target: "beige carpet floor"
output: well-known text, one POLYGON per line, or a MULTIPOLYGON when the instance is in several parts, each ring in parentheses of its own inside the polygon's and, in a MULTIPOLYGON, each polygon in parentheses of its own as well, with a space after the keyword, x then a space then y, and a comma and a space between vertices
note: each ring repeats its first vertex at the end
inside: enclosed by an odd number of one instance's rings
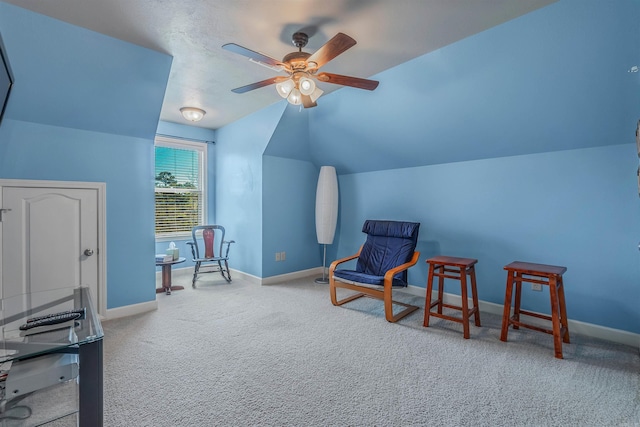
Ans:
MULTIPOLYGON (((313 277, 275 285, 259 286, 237 279, 229 285, 216 275, 202 279, 194 290, 186 278, 186 289, 169 295, 157 294, 158 311, 105 322, 105 426, 578 426, 640 426, 640 362, 639 349, 573 334, 571 344, 564 346, 564 360, 554 359, 552 336, 529 330, 510 331, 508 343, 500 342, 500 317, 482 312, 482 327, 471 326, 471 340, 462 339, 461 325, 434 318, 429 328, 422 327, 422 309, 393 325, 384 320, 382 302, 364 298, 339 308, 331 305, 327 285, 314 284, 313 277)), ((423 304, 425 300, 405 294, 404 301, 423 304)))

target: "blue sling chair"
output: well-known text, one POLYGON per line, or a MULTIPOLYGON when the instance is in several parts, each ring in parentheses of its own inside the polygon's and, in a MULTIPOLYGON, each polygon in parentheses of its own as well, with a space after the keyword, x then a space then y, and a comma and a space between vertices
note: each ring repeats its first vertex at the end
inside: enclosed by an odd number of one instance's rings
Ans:
POLYGON ((191 247, 192 257, 195 264, 191 287, 195 288, 196 281, 198 274, 220 272, 222 276, 227 282, 231 282, 231 278, 228 263, 228 257, 230 244, 236 242, 232 240, 228 241, 225 240, 225 230, 223 226, 217 225, 205 225, 192 228, 192 242, 187 242, 191 247), (201 264, 205 264, 205 270, 200 272, 201 264), (214 252, 217 248, 218 252, 214 252))
POLYGON ((333 305, 338 306, 364 296, 384 300, 385 316, 387 321, 395 322, 418 309, 419 307, 392 300, 392 288, 397 287, 407 287, 407 269, 416 264, 420 255, 416 248, 420 224, 411 222, 366 220, 361 231, 367 234, 366 241, 357 254, 334 261, 330 267, 329 273, 331 301, 333 305), (336 288, 344 288, 359 292, 340 300, 337 299, 336 288), (336 269, 340 264, 357 259, 356 270, 336 269), (398 314, 393 315, 393 303, 405 307, 398 314))

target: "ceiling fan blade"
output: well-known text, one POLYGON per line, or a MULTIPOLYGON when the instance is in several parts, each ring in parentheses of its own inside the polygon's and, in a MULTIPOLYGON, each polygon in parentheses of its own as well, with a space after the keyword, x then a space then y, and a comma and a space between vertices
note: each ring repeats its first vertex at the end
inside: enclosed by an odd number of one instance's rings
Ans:
POLYGON ((356 44, 355 40, 349 36, 343 33, 339 33, 321 47, 306 60, 308 64, 312 62, 316 64, 315 66, 310 66, 310 68, 319 68, 342 53, 356 44))
POLYGON ((232 88, 232 92, 241 94, 246 92, 266 86, 284 81, 288 79, 288 77, 282 76, 277 76, 272 78, 257 82, 247 85, 233 89, 232 88))
POLYGON ((317 103, 311 99, 312 98, 308 95, 302 95, 302 103, 305 109, 306 108, 311 108, 317 106, 317 103))
POLYGON ((280 67, 284 65, 280 61, 258 52, 249 49, 241 46, 234 43, 229 43, 222 46, 223 49, 245 56, 255 61, 271 66, 276 67, 280 67))
POLYGON ((371 80, 348 76, 341 75, 330 73, 320 73, 315 76, 320 81, 325 82, 358 88, 372 91, 372 90, 376 89, 379 84, 378 81, 371 80))

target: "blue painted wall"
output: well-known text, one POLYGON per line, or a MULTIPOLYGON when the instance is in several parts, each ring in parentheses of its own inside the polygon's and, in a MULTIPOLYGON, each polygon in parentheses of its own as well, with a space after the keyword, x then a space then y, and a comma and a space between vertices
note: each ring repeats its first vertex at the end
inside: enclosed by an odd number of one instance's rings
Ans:
POLYGON ((258 277, 263 277, 263 228, 263 154, 282 116, 287 103, 279 102, 217 130, 215 166, 217 173, 215 191, 216 221, 225 226, 229 238, 237 242, 233 248, 233 260, 230 267, 258 277))
POLYGON ((264 152, 265 155, 306 161, 311 161, 309 129, 308 116, 310 110, 306 109, 301 110, 299 106, 290 105, 285 101, 279 101, 286 106, 281 118, 264 152))
POLYGON ((313 164, 310 151, 308 118, 309 110, 281 101, 286 107, 264 153, 263 162, 263 255, 262 260, 263 278, 291 272, 306 270, 318 266, 318 255, 320 251, 315 232, 315 197, 319 168, 313 164), (275 252, 286 252, 286 261, 275 261, 275 252))
POLYGON ((214 143, 215 141, 216 134, 215 130, 196 127, 188 125, 163 121, 159 121, 156 133, 164 136, 173 137, 195 141, 214 143))
POLYGON ((295 160, 269 156, 263 156, 263 247, 263 264, 262 277, 268 277, 291 272, 305 270, 317 267, 320 248, 316 240, 315 221, 315 193, 319 170, 314 164, 308 161, 295 160), (286 260, 275 262, 275 252, 286 252, 286 260))
MULTIPOLYGON (((640 313, 637 308, 640 297, 640 265, 637 248, 640 231, 640 207, 635 173, 638 163, 634 143, 612 146, 463 162, 339 176, 342 231, 337 255, 343 256, 356 252, 365 237, 360 231, 365 218, 419 221, 421 226, 418 248, 422 253, 420 263, 409 271, 409 283, 425 288, 427 273, 426 258, 440 254, 476 258, 479 262, 477 267, 479 299, 503 304, 506 278, 503 266, 517 260, 566 266, 565 287, 569 318, 638 333, 640 329, 640 313)), ((532 292, 524 287, 523 305, 536 311, 548 312, 548 293, 532 292)), ((452 283, 449 292, 459 294, 459 287, 452 283)))
POLYGON ((153 206, 153 142, 171 64, 171 57, 136 46, 0 2, 0 29, 15 78, 15 84, 0 131, 0 178, 105 182, 107 186, 107 307, 111 308, 155 300, 155 284, 154 265, 149 262, 154 253, 153 206))

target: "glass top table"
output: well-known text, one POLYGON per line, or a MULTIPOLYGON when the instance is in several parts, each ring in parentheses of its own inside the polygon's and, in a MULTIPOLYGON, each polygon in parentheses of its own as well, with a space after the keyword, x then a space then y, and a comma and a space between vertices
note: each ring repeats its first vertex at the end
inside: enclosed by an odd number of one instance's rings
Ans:
POLYGON ((2 332, 0 339, 0 362, 29 358, 42 354, 50 353, 67 347, 89 343, 103 338, 103 330, 97 314, 92 306, 88 287, 79 288, 65 288, 31 294, 24 294, 0 300, 2 332), (85 307, 86 312, 85 318, 76 320, 77 324, 72 330, 68 327, 41 333, 33 333, 19 329, 29 318, 66 311, 85 307))
MULTIPOLYGON (((76 354, 80 368, 78 421, 80 426, 103 426, 103 354, 102 341, 104 336, 99 316, 92 305, 89 288, 83 287, 58 289, 28 294, 22 294, 6 298, 0 299, 0 380, 8 383, 13 374, 18 375, 19 367, 60 354, 76 354), (84 317, 58 325, 41 328, 35 328, 24 331, 19 329, 29 318, 85 308, 84 317)), ((2 404, 12 398, 8 389, 7 396, 2 396, 2 404)))

